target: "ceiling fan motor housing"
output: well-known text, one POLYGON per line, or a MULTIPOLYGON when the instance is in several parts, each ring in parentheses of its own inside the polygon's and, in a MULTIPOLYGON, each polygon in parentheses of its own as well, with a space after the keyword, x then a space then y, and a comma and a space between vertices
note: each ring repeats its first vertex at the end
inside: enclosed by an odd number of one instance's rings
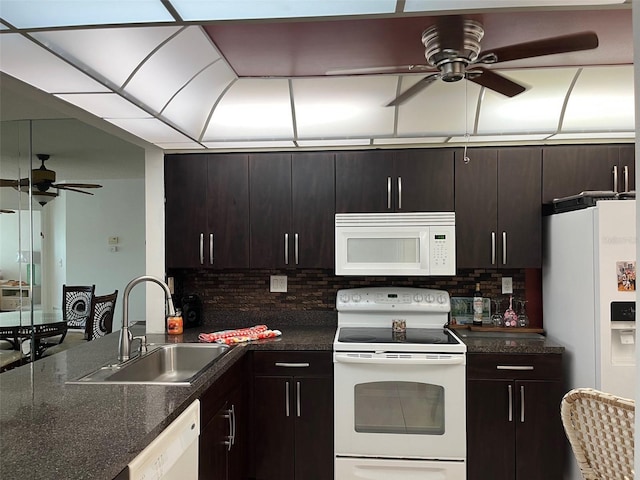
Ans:
POLYGON ((439 32, 438 26, 434 25, 424 31, 422 37, 422 42, 425 47, 425 58, 430 65, 439 69, 441 73, 441 77, 444 81, 453 82, 465 79, 466 67, 477 59, 481 50, 480 42, 484 35, 484 30, 481 24, 475 21, 466 19, 463 24, 463 38, 462 45, 442 45, 439 32))

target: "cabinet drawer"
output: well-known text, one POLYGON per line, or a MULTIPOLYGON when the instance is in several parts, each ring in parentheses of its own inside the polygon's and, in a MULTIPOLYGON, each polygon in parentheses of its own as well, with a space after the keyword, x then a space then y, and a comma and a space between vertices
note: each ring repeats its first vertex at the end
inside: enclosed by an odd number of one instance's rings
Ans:
POLYGON ((488 354, 472 354, 467 355, 467 379, 527 379, 560 380, 562 376, 562 354, 510 354, 506 355, 488 354))
POLYGON ((273 352, 261 352, 253 351, 254 366, 254 375, 274 375, 278 376, 313 375, 331 375, 333 370, 333 365, 332 352, 289 351, 273 352))

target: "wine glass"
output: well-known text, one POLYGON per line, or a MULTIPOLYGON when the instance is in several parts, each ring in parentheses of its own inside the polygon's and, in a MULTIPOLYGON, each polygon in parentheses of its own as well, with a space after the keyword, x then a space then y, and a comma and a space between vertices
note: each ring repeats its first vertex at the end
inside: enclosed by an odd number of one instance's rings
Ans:
POLYGON ((525 300, 520 300, 518 301, 519 305, 518 322, 518 326, 521 327, 525 328, 529 326, 529 318, 526 312, 526 305, 527 301, 525 300))
POLYGON ((503 315, 500 313, 502 301, 496 298, 491 300, 494 306, 493 313, 491 317, 491 325, 497 327, 503 327, 503 315))

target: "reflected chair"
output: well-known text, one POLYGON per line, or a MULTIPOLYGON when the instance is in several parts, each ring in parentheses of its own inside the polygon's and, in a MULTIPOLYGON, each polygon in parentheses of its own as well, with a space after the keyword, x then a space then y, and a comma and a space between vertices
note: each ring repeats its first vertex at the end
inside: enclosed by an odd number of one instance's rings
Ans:
POLYGON ((634 435, 635 401, 589 388, 579 388, 570 391, 565 395, 561 403, 561 416, 564 428, 580 470, 585 480, 634 480, 634 435))
POLYGON ((118 290, 111 294, 100 296, 93 296, 91 304, 89 319, 86 324, 86 338, 90 341, 103 336, 112 332, 113 322, 113 318, 118 291, 118 290))
POLYGON ((87 320, 90 314, 91 302, 95 292, 95 285, 89 286, 71 286, 63 285, 63 300, 62 304, 63 320, 66 321, 68 328, 75 329, 85 329, 87 320))

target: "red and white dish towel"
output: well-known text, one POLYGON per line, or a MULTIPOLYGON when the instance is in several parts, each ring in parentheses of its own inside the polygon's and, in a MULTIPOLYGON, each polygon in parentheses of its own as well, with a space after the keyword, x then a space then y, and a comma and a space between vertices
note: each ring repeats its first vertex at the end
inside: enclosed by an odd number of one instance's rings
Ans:
POLYGON ((199 339, 201 342, 216 343, 220 343, 230 345, 254 340, 277 337, 281 335, 281 331, 277 330, 271 330, 265 325, 257 325, 255 326, 241 329, 227 330, 210 333, 203 333, 199 334, 199 339))

